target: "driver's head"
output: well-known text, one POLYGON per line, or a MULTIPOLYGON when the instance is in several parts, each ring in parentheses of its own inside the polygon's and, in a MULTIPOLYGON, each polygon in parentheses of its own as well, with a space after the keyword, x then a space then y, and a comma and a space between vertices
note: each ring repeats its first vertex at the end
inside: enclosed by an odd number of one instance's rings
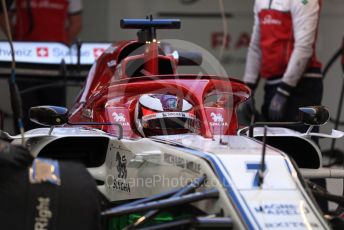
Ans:
POLYGON ((173 95, 165 94, 145 94, 140 97, 137 104, 135 114, 135 120, 137 131, 143 136, 169 135, 174 134, 180 134, 194 132, 197 130, 197 121, 192 104, 186 100, 173 95))

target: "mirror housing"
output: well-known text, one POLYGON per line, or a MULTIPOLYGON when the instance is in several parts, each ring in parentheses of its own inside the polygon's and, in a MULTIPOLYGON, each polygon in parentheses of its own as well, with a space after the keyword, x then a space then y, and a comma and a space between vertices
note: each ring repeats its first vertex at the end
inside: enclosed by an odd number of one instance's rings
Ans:
POLYGON ((299 117, 300 121, 307 125, 315 125, 317 126, 325 124, 329 119, 329 112, 327 108, 323 106, 310 106, 308 107, 300 107, 299 110, 299 117))
POLYGON ((31 121, 37 124, 45 126, 57 126, 65 124, 68 122, 68 112, 69 112, 67 108, 55 106, 39 106, 35 107, 31 107, 29 111, 29 116, 31 121))

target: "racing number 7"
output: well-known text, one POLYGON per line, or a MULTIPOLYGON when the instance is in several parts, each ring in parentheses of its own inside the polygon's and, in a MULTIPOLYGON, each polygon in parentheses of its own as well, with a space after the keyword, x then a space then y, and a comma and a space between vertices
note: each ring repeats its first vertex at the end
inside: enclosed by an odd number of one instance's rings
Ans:
MULTIPOLYGON (((251 171, 255 171, 255 173, 252 186, 255 187, 259 187, 259 175, 260 163, 246 163, 246 170, 251 171)), ((265 174, 267 171, 267 167, 268 166, 264 165, 265 169, 265 174)))

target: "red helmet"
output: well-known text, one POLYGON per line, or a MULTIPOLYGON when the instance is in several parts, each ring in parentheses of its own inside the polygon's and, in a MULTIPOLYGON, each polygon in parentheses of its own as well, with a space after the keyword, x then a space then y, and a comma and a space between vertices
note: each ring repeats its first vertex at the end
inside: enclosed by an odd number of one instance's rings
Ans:
POLYGON ((198 123, 196 117, 194 113, 194 109, 191 103, 186 100, 173 95, 159 94, 145 94, 140 97, 137 104, 135 112, 135 119, 136 127, 139 133, 143 136, 169 135, 174 134, 193 133, 198 131, 198 123))

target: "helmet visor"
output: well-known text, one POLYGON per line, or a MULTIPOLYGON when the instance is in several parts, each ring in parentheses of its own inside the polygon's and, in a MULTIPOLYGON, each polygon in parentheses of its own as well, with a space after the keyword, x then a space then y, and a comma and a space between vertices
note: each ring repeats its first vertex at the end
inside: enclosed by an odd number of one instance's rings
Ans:
POLYGON ((197 119, 193 118, 189 117, 191 116, 185 117, 178 117, 174 116, 176 117, 163 117, 151 119, 142 119, 142 123, 143 127, 144 130, 147 135, 167 135, 176 134, 189 133, 193 133, 197 132, 198 122, 197 124, 197 119))

